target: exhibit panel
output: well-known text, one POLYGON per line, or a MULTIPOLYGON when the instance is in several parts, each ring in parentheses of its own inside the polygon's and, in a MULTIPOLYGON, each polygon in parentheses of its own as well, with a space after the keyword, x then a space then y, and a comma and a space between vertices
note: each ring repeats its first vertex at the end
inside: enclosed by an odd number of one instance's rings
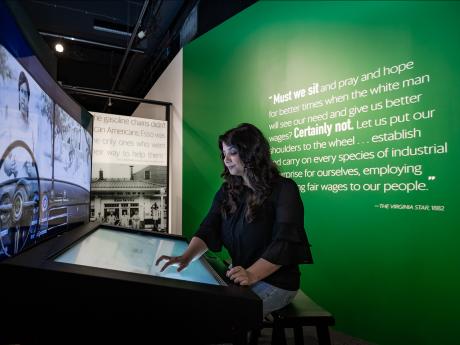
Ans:
POLYGON ((168 164, 169 158, 168 153, 169 113, 166 106, 165 111, 165 120, 156 120, 104 113, 92 112, 94 119, 94 140, 91 191, 91 208, 90 221, 94 221, 137 229, 148 229, 152 231, 168 232, 168 194, 169 185, 168 164))
MULTIPOLYGON (((162 255, 179 254, 187 245, 187 240, 183 237, 141 230, 135 230, 114 226, 89 223, 44 242, 12 258, 5 260, 0 266, 0 274, 4 283, 2 290, 6 295, 25 296, 29 298, 5 302, 9 307, 14 304, 13 313, 21 313, 30 317, 49 318, 55 320, 57 311, 66 320, 62 327, 66 329, 75 322, 83 319, 88 323, 100 322, 108 327, 123 326, 127 333, 131 326, 137 329, 135 337, 148 335, 165 336, 173 342, 182 341, 205 343, 220 341, 233 341, 250 329, 258 327, 262 320, 262 302, 249 288, 235 285, 227 280, 223 263, 216 259, 201 257, 181 272, 177 272, 177 267, 169 267, 163 272, 159 272, 160 266, 155 266, 156 260, 162 255), (29 293, 33 285, 33 295, 29 293)), ((54 334, 45 332, 40 336, 46 340, 54 334)), ((108 340, 115 334, 108 334, 108 340)))
POLYGON ((460 280, 450 278, 458 274, 460 258, 457 244, 460 239, 458 229, 459 187, 456 174, 459 163, 460 131, 458 93, 459 88, 460 34, 458 22, 460 3, 455 1, 339 1, 259 1, 251 7, 184 47, 184 174, 183 215, 184 235, 191 236, 200 223, 221 183, 222 164, 216 143, 219 135, 243 122, 250 122, 262 130, 270 144, 272 157, 284 176, 292 179, 298 184, 305 210, 305 226, 316 264, 301 267, 301 289, 335 315, 336 329, 374 343, 395 345, 418 344, 454 344, 457 338, 460 280))

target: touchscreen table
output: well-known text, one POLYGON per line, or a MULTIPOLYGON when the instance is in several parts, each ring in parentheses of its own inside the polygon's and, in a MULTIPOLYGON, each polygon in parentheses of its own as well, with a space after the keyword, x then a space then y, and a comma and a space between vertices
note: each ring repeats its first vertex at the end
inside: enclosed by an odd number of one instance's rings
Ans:
POLYGON ((155 264, 158 258, 163 255, 174 256, 180 255, 187 249, 187 243, 182 240, 171 238, 152 237, 147 234, 117 231, 102 227, 81 240, 55 258, 54 261, 86 266, 103 268, 170 278, 216 285, 225 285, 221 279, 212 274, 203 261, 194 259, 182 272, 177 272, 177 265, 171 265, 162 272, 160 270, 164 261, 157 266, 155 264))
POLYGON ((82 338, 81 344, 97 334, 104 338, 99 343, 119 342, 120 334, 130 338, 129 343, 142 342, 153 337, 165 337, 168 344, 210 344, 230 342, 245 344, 247 330, 260 327, 262 316, 262 301, 247 287, 242 287, 225 280, 226 267, 217 256, 207 255, 191 262, 189 266, 180 272, 173 265, 160 273, 162 265, 156 266, 156 260, 163 255, 174 256, 182 254, 189 244, 185 237, 142 230, 135 231, 121 227, 91 223, 81 226, 46 241, 0 263, 0 273, 2 294, 9 297, 3 301, 3 307, 11 312, 6 323, 2 319, 2 330, 12 336, 10 343, 25 343, 15 337, 24 333, 24 324, 16 321, 20 319, 35 320, 51 320, 53 327, 43 328, 43 322, 27 323, 28 334, 42 337, 38 343, 48 343, 72 341, 77 334, 82 338), (54 339, 55 334, 67 334, 69 339, 54 339))

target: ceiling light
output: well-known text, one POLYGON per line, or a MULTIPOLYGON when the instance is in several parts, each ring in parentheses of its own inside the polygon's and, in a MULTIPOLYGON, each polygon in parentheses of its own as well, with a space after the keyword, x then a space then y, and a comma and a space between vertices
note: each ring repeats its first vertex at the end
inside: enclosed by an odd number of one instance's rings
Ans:
POLYGON ((60 53, 62 53, 64 51, 64 47, 61 43, 57 43, 55 46, 55 50, 60 53))
POLYGON ((131 32, 127 32, 115 29, 104 27, 96 25, 95 25, 92 27, 96 30, 104 32, 126 36, 131 36, 131 32))
POLYGON ((139 39, 143 39, 146 35, 145 31, 141 30, 142 31, 139 31, 137 35, 139 39))

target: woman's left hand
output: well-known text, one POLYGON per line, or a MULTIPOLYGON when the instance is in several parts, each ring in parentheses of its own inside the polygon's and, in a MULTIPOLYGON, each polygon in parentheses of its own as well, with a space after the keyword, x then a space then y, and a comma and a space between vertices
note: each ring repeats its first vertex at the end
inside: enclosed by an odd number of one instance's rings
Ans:
POLYGON ((241 266, 236 266, 227 271, 226 276, 235 283, 241 285, 250 285, 253 283, 252 278, 252 274, 241 266))

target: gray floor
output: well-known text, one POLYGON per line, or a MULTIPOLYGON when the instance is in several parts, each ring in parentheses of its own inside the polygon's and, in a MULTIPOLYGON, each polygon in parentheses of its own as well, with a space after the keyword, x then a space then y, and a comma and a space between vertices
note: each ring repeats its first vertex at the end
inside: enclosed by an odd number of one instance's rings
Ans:
MULTIPOLYGON (((331 339, 332 345, 377 345, 357 338, 355 338, 340 332, 330 329, 331 339)), ((316 331, 314 327, 303 327, 304 341, 304 345, 318 345, 318 343, 316 335, 316 331)), ((271 345, 271 329, 266 328, 262 330, 261 335, 258 342, 258 345, 271 345)), ((294 336, 291 328, 286 330, 287 345, 294 345, 294 336)))

